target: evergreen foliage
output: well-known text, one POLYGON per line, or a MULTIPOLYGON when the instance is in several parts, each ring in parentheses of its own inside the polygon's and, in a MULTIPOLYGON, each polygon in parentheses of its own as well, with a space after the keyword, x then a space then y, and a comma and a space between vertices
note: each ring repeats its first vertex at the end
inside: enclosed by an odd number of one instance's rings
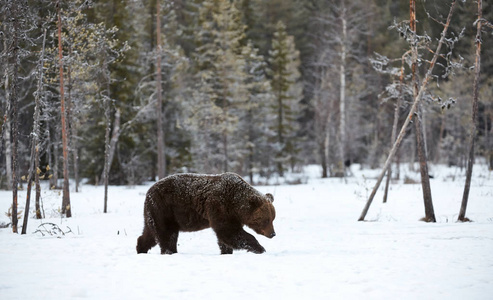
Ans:
POLYGON ((300 64, 299 53, 295 46, 294 37, 287 34, 285 24, 280 20, 276 26, 276 30, 272 44, 272 50, 269 51, 270 76, 273 96, 273 100, 271 104, 272 114, 276 115, 275 123, 272 128, 276 133, 276 137, 273 143, 278 173, 282 176, 288 165, 293 168, 297 160, 297 155, 299 151, 299 143, 297 139, 297 133, 299 126, 297 119, 300 115, 300 103, 302 96, 302 87, 299 82, 300 76, 299 68, 300 64))
MULTIPOLYGON (((279 174, 303 164, 314 163, 325 165, 325 176, 333 176, 339 150, 337 145, 340 89, 340 9, 342 1, 304 0, 191 0, 161 1, 162 52, 156 52, 155 1, 110 0, 106 1, 60 1, 63 20, 63 57, 69 128, 70 176, 86 178, 93 183, 100 182, 104 164, 106 131, 118 133, 109 174, 109 184, 136 184, 156 177, 157 163, 155 98, 156 72, 154 63, 157 54, 161 56, 163 108, 167 173, 186 171, 213 173, 231 171, 250 176, 279 174), (121 113, 119 132, 114 129, 117 112, 121 113), (112 57, 103 68, 105 57, 112 57)), ((345 2, 348 13, 345 78, 346 118, 346 157, 353 162, 379 167, 388 146, 396 97, 402 96, 400 124, 412 98, 405 88, 400 95, 396 68, 408 46, 403 36, 408 24, 408 3, 388 0, 357 1, 345 2), (375 70, 376 64, 385 63, 382 70, 375 70)), ((57 64, 56 6, 54 1, 18 1, 21 29, 16 63, 12 59, 13 20, 9 11, 13 1, 0 0, 0 119, 2 142, 0 148, 0 186, 11 189, 12 134, 10 98, 13 79, 13 64, 17 63, 19 138, 17 148, 18 169, 23 176, 29 165, 30 134, 33 124, 34 101, 43 29, 47 30, 43 83, 41 91, 40 164, 43 174, 49 169, 53 187, 59 187, 58 178, 62 178, 60 113, 57 64)), ((429 158, 436 162, 464 165, 466 152, 462 142, 468 130, 465 104, 471 96, 466 86, 471 86, 471 68, 473 64, 476 14, 474 2, 459 2, 446 43, 455 49, 440 57, 433 75, 437 85, 429 85, 424 104, 424 130, 429 158), (460 70, 449 67, 459 63, 465 66, 460 70)), ((493 51, 490 27, 485 26, 483 36, 476 153, 493 163, 492 142, 493 105, 490 101, 493 51)), ((438 22, 447 12, 450 0, 424 1, 417 8, 418 30, 431 45, 435 44, 443 26, 438 22)), ((402 160, 413 161, 414 137, 408 134, 401 145, 402 160)), ((422 48, 419 70, 425 70, 433 53, 422 48)), ((483 3, 483 19, 491 21, 493 17, 492 3, 483 3)), ((405 58, 403 67, 406 75, 411 72, 405 58)))

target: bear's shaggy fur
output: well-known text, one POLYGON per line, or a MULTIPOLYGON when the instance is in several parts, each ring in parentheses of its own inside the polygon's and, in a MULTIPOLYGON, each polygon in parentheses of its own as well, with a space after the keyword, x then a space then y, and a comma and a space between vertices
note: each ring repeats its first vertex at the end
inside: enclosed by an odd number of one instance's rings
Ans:
POLYGON ((243 225, 250 227, 257 233, 270 238, 275 236, 273 221, 275 217, 275 210, 272 203, 274 199, 271 194, 261 194, 238 175, 233 173, 226 173, 217 175, 181 174, 169 176, 155 183, 147 192, 144 207, 144 219, 145 223, 143 233, 137 240, 137 253, 146 253, 159 242, 162 254, 170 254, 177 253, 177 240, 180 231, 196 231, 211 227, 216 233, 221 254, 232 254, 233 250, 242 249, 256 253, 262 253, 266 251, 254 237, 243 229, 243 225))

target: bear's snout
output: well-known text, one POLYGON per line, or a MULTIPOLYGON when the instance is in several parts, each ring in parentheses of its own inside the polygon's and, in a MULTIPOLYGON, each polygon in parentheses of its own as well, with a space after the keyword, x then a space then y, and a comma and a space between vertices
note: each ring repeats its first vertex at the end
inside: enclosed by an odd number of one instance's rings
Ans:
POLYGON ((276 237, 276 234, 274 230, 274 228, 270 228, 272 229, 262 230, 260 233, 266 237, 270 239, 274 237, 275 235, 276 237))

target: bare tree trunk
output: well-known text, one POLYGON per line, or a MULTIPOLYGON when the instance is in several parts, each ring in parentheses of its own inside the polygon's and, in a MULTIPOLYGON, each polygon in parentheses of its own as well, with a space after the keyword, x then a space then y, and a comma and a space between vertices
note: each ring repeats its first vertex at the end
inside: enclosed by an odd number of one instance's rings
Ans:
POLYGON ((473 86, 472 113, 472 119, 470 124, 468 157, 467 161, 466 178, 463 196, 460 210, 458 220, 463 222, 468 220, 465 216, 467 207, 474 161, 474 153, 475 141, 477 133, 478 111, 478 102, 481 58, 481 41, 482 19, 482 0, 478 0, 478 19, 476 22, 477 30, 476 37, 475 74, 473 86))
MULTIPOLYGON (((428 171, 427 161, 427 157, 424 134, 424 125, 422 122, 422 116, 423 114, 420 102, 416 109, 415 127, 416 131, 417 145, 418 155, 420 163, 420 168, 421 180, 425 210, 425 222, 436 222, 432 200, 431 190, 428 171)), ((417 71, 416 71, 418 56, 416 32, 416 15, 415 0, 410 0, 410 29, 413 34, 413 38, 411 46, 412 60, 412 76, 413 96, 416 100, 419 91, 418 84, 417 71)))
POLYGON ((108 173, 111 169, 111 166, 114 156, 116 149, 116 144, 119 138, 120 134, 120 118, 121 114, 119 109, 117 109, 115 113, 115 117, 113 127, 112 137, 111 137, 109 150, 108 161, 109 162, 108 169, 108 173))
POLYGON ((80 178, 79 178, 78 149, 78 144, 76 139, 78 132, 78 125, 74 124, 73 123, 72 132, 72 146, 73 162, 74 174, 75 188, 75 192, 78 193, 79 191, 80 178))
MULTIPOLYGON (((493 125, 490 130, 489 132, 488 129, 488 117, 490 121, 490 124, 493 124, 493 113, 490 111, 488 114, 484 113, 485 123, 485 149, 489 149, 490 150, 486 150, 486 157, 488 166, 490 171, 492 171, 493 169, 493 146, 491 142, 491 137, 493 134, 493 125)), ((491 111, 491 106, 490 109, 491 111)))
MULTIPOLYGON (((227 127, 226 125, 222 133, 223 145, 224 162, 223 163, 223 172, 228 172, 228 163, 229 159, 228 146, 228 138, 227 127)), ((227 122, 227 113, 228 109, 227 104, 227 100, 225 96, 224 96, 222 109, 223 117, 224 121, 227 122)), ((224 95, 226 94, 224 91, 224 95)))
POLYGON ((42 217, 41 213, 40 200, 41 187, 40 186, 40 179, 39 175, 40 171, 39 162, 39 145, 35 150, 35 185, 36 189, 35 200, 35 208, 36 210, 35 215, 36 219, 41 219, 42 217))
POLYGON ((157 104, 157 146, 158 168, 158 179, 164 178, 166 173, 165 146, 163 124, 162 101, 162 87, 161 64, 162 47, 161 42, 161 27, 160 0, 156 0, 156 34, 157 38, 156 65, 156 82, 157 104))
POLYGON ((108 190, 109 180, 109 172, 111 161, 109 160, 110 152, 110 142, 111 120, 111 99, 110 82, 111 80, 109 72, 106 54, 105 53, 102 69, 103 67, 102 73, 105 78, 106 82, 106 95, 104 98, 104 107, 106 120, 105 141, 104 167, 103 173, 104 185, 104 213, 107 213, 108 190))
POLYGON ((39 63, 38 76, 39 76, 38 81, 37 89, 35 97, 35 107, 33 124, 32 141, 31 156, 30 161, 30 165, 28 173, 26 202, 24 212, 24 216, 23 225, 22 229, 21 234, 26 234, 30 208, 31 192, 34 171, 37 175, 37 171, 34 170, 36 157, 39 152, 39 135, 40 111, 41 107, 40 101, 42 85, 44 54, 46 38, 46 28, 44 31, 42 49, 39 63))
MULTIPOLYGON (((399 95, 396 101, 394 112, 394 117, 392 130, 391 137, 391 143, 394 143, 396 138, 397 133, 398 121, 400 112, 400 108, 402 100, 402 88, 404 81, 404 70, 405 56, 408 54, 403 54, 401 62, 401 66, 399 80, 399 95)), ((392 175, 392 166, 390 163, 387 172, 387 176, 386 183, 383 200, 383 204, 387 202, 389 186, 392 175)))
MULTIPOLYGON (((120 129, 120 125, 121 113, 119 109, 117 109, 115 113, 115 116, 111 138, 109 141, 108 154, 107 159, 108 165, 107 170, 108 174, 110 173, 111 169, 111 167, 116 149, 116 144, 123 129, 120 129)), ((102 174, 101 172, 100 180, 96 183, 97 185, 99 181, 99 184, 104 185, 105 175, 106 169, 103 169, 102 174)), ((124 128, 128 128, 129 124, 133 121, 131 120, 123 125, 124 128)), ((105 158, 106 160, 106 155, 105 158)))
POLYGON ((347 49, 346 51, 347 30, 346 9, 344 6, 344 1, 341 1, 343 6, 342 11, 343 15, 341 16, 342 26, 341 54, 340 77, 340 118, 339 131, 340 143, 339 147, 340 155, 340 160, 338 164, 341 173, 340 175, 345 178, 345 171, 346 149, 346 99, 345 95, 346 83, 346 73, 345 75, 347 49))
POLYGON ((5 150, 5 154, 6 158, 5 160, 6 166, 6 170, 7 186, 10 190, 12 186, 12 156, 11 133, 11 116, 7 116, 10 110, 10 98, 9 91, 10 87, 8 85, 8 74, 6 77, 6 97, 7 105, 6 114, 4 120, 5 125, 4 130, 5 150))
POLYGON ((419 103, 420 103, 422 96, 431 77, 435 64, 437 60, 447 32, 450 24, 456 2, 456 0, 454 0, 451 5, 448 16, 441 35, 436 51, 435 51, 429 67, 418 93, 414 100, 413 104, 407 117, 392 148, 381 172, 374 187, 366 204, 358 220, 363 222, 376 193, 387 170, 405 134, 407 127, 413 118, 415 112, 419 103))
POLYGON ((104 208, 103 213, 107 213, 108 188, 109 180, 109 167, 110 161, 109 163, 110 133, 111 129, 110 110, 110 100, 108 95, 108 98, 104 99, 104 106, 106 122, 105 137, 104 168, 103 172, 104 192, 104 208))
POLYGON ((441 114, 441 123, 439 133, 438 141, 436 149, 436 153, 434 158, 434 162, 438 164, 441 160, 441 149, 443 140, 443 136, 445 127, 445 122, 446 118, 445 118, 444 114, 441 114))
POLYGON ((420 162, 420 166, 421 182, 422 186, 423 196, 425 211, 425 216, 424 221, 429 222, 436 222, 433 205, 429 177, 427 162, 427 157, 424 139, 423 129, 423 125, 420 119, 420 109, 419 104, 417 110, 418 112, 415 121, 417 143, 418 155, 420 162))
MULTIPOLYGON (((68 87, 68 95, 66 103, 67 111, 67 124, 69 124, 67 132, 68 137, 67 138, 70 143, 70 146, 73 157, 74 178, 75 182, 75 192, 77 193, 79 190, 79 185, 78 162, 78 155, 77 140, 76 140, 78 132, 77 130, 77 126, 72 114, 72 93, 73 82, 71 72, 72 69, 70 65, 67 67, 68 87)), ((69 52, 69 56, 73 55, 72 54, 72 49, 70 46, 69 52)))
POLYGON ((52 177, 51 175, 49 179, 50 185, 50 189, 54 188, 56 186, 55 175, 55 166, 53 163, 53 155, 52 150, 54 147, 54 143, 52 140, 52 136, 50 130, 50 120, 46 120, 46 125, 45 134, 47 142, 46 150, 46 154, 48 161, 48 166, 51 168, 52 172, 52 177))
POLYGON ((12 113, 11 121, 12 131, 12 142, 11 146, 12 150, 12 192, 13 196, 12 209, 12 227, 13 233, 18 233, 18 216, 17 212, 18 200, 18 183, 19 179, 17 174, 18 164, 18 120, 18 62, 19 48, 18 43, 19 27, 18 4, 14 1, 12 5, 13 31, 13 43, 11 53, 11 58, 10 60, 13 67, 12 83, 10 93, 10 98, 12 113))
POLYGON ((68 140, 67 135, 66 112, 64 94, 64 88, 63 65, 62 56, 63 58, 62 49, 61 26, 61 21, 60 2, 57 2, 58 20, 58 40, 59 62, 60 84, 61 111, 62 133, 63 166, 63 172, 64 178, 63 189, 62 212, 67 218, 71 217, 71 210, 69 188, 68 155, 68 140))
MULTIPOLYGON (((11 118, 12 117, 8 116, 10 109, 10 96, 9 76, 8 72, 9 68, 5 68, 5 85, 6 103, 7 107, 4 118, 4 122, 5 126, 3 129, 5 144, 5 155, 7 185, 8 189, 12 187, 12 169, 11 134, 11 118)), ((4 49, 8 49, 7 40, 5 37, 4 42, 4 49)), ((4 29, 6 33, 7 30, 7 26, 8 25, 4 24, 4 29)))

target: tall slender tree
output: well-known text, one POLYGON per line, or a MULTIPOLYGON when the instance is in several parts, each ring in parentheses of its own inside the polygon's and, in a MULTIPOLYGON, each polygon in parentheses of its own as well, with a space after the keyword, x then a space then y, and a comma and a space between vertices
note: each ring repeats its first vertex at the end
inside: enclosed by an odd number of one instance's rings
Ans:
MULTIPOLYGON (((417 143, 418 154, 420 165, 421 180, 425 210, 425 221, 430 222, 436 222, 432 200, 431 189, 428 171, 427 157, 422 119, 423 112, 421 107, 421 103, 417 103, 416 114, 414 120, 417 143)), ((410 0, 410 7, 411 53, 412 61, 411 68, 412 76, 413 98, 416 99, 419 92, 419 85, 417 76, 418 54, 418 39, 416 27, 416 9, 415 0, 410 0)))
MULTIPOLYGON (((28 221, 31 196, 31 190, 33 178, 33 174, 36 178, 36 199, 38 199, 39 193, 38 189, 39 187, 39 175, 38 171, 39 161, 39 148, 40 122, 40 117, 41 103, 40 99, 42 91, 44 56, 47 30, 45 27, 43 35, 43 41, 41 53, 39 60, 38 77, 38 81, 35 98, 35 109, 33 119, 33 130, 31 136, 31 153, 29 171, 28 170, 27 190, 24 220, 21 234, 26 234, 28 221)), ((38 207, 36 207, 36 215, 38 215, 38 207)))
POLYGON ((165 139, 163 125, 163 108, 162 89, 161 60, 162 56, 161 27, 161 11, 160 0, 156 0, 156 109, 157 131, 157 152, 158 178, 160 179, 165 177, 166 173, 165 143, 165 139))
MULTIPOLYGON (((403 96, 404 74, 404 68, 405 60, 409 53, 409 51, 402 56, 401 61, 401 65, 400 69, 399 74, 398 92, 396 96, 396 101, 394 109, 394 117, 391 136, 391 144, 393 144, 396 138, 398 125, 399 120, 400 108, 402 101, 403 96)), ((387 176, 386 183, 384 191, 383 203, 387 203, 388 194, 390 183, 392 176, 392 164, 390 164, 387 171, 387 176)))
POLYGON ((476 32, 475 44, 476 48, 474 70, 474 78, 471 109, 472 111, 472 118, 470 124, 468 142, 468 151, 466 175, 466 179, 458 220, 462 222, 469 220, 465 216, 467 207, 470 189, 474 160, 474 156, 475 142, 477 135, 478 112, 479 84, 480 79, 481 57, 482 31, 482 26, 483 22, 482 15, 482 0, 477 0, 477 19, 475 23, 477 31, 476 32))
POLYGON ((68 167, 69 169, 68 152, 68 143, 66 113, 64 87, 63 62, 62 43, 62 23, 60 1, 57 1, 57 9, 58 19, 57 23, 58 31, 58 52, 59 56, 58 59, 59 67, 60 89, 61 125, 62 129, 62 140, 63 162, 63 173, 64 179, 63 186, 62 213, 68 218, 72 216, 71 210, 70 197, 69 176, 68 167))
POLYGON ((21 9, 20 7, 23 3, 16 1, 9 1, 7 9, 12 18, 12 31, 12 45, 9 50, 9 63, 12 67, 12 80, 10 84, 10 96, 9 94, 10 106, 12 111, 10 120, 12 125, 11 127, 12 133, 12 151, 11 149, 12 157, 12 192, 13 196, 12 209, 12 229, 14 233, 18 233, 18 215, 17 211, 18 201, 18 186, 19 182, 18 167, 18 156, 19 134, 18 105, 19 98, 18 94, 19 84, 19 49, 20 29, 21 9))

